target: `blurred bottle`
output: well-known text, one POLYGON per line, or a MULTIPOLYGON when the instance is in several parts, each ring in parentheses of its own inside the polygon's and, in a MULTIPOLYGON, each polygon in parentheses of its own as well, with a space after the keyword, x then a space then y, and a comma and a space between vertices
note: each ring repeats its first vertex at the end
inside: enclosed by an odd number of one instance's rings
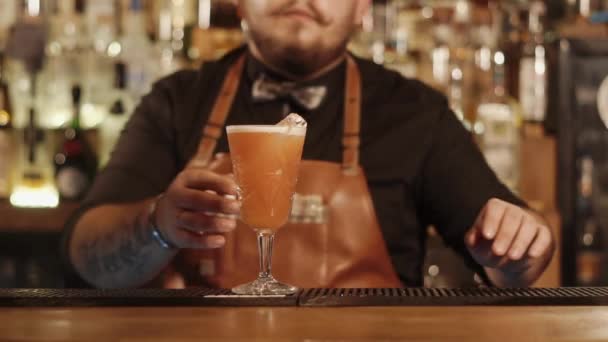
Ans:
POLYGON ((547 109, 547 77, 548 73, 547 66, 547 57, 545 45, 544 24, 544 20, 546 9, 544 2, 537 0, 530 3, 527 36, 524 43, 519 68, 519 98, 522 108, 523 119, 530 122, 539 123, 543 122, 545 118, 547 109))
POLYGON ((606 26, 603 24, 608 23, 608 3, 604 0, 567 0, 566 15, 565 19, 560 21, 556 26, 559 37, 564 38, 595 39, 601 39, 606 37, 606 26))
POLYGON ((113 92, 113 97, 108 116, 105 118, 100 127, 100 163, 99 167, 104 167, 109 160, 112 151, 120 135, 134 108, 134 104, 126 91, 126 68, 124 64, 119 62, 115 64, 115 88, 113 92))
POLYGON ((519 95, 520 65, 522 49, 522 43, 525 29, 521 19, 522 15, 520 6, 516 4, 503 2, 497 2, 498 10, 496 13, 498 24, 496 28, 498 36, 498 49, 504 53, 506 61, 505 70, 505 83, 507 94, 514 96, 519 95))
POLYGON ((449 83, 447 91, 447 95, 450 107, 456 116, 466 129, 470 131, 472 128, 470 121, 466 118, 465 114, 464 99, 464 92, 463 71, 458 64, 452 66, 450 74, 449 83))
POLYGON ((22 2, 21 8, 19 12, 20 14, 16 22, 11 28, 7 43, 6 50, 7 57, 23 61, 29 72, 40 70, 43 62, 45 48, 48 36, 48 29, 44 18, 41 11, 41 0, 27 0, 22 2))
MULTIPOLYGON (((89 20, 98 19, 103 15, 96 16, 94 11, 98 11, 103 2, 88 2, 86 8, 83 0, 60 0, 52 21, 51 39, 47 49, 47 62, 41 76, 40 103, 42 126, 55 129, 69 125, 72 115, 70 92, 72 84, 77 83, 81 84, 83 89, 81 126, 86 129, 96 127, 103 119, 107 110, 104 106, 107 102, 106 95, 111 89, 111 58, 107 52, 107 47, 110 42, 112 30, 106 26, 107 30, 97 29, 89 20), (98 36, 105 32, 106 36, 98 36)), ((109 23, 101 22, 102 26, 109 23)))
POLYGON ((27 0, 20 2, 17 20, 10 30, 7 41, 5 53, 8 77, 11 84, 11 97, 13 108, 12 118, 14 127, 21 129, 28 126, 29 112, 34 100, 33 94, 34 90, 32 79, 39 71, 44 63, 45 51, 48 35, 48 29, 41 11, 41 0, 27 0))
MULTIPOLYGON (((171 0, 156 0, 159 4, 159 10, 156 14, 158 19, 164 16, 168 17, 164 20, 168 25, 159 24, 158 29, 158 39, 161 35, 160 30, 165 30, 164 39, 170 41, 170 45, 177 55, 181 56, 187 47, 186 44, 186 31, 195 25, 200 16, 198 5, 202 2, 207 1, 184 0, 177 1, 171 0)), ((211 8, 211 0, 209 3, 201 5, 208 7, 210 13, 211 8)))
POLYGON ((181 67, 182 53, 184 46, 184 27, 185 23, 184 6, 184 2, 179 3, 172 1, 163 1, 158 16, 158 34, 156 46, 156 54, 158 59, 159 71, 158 76, 162 77, 170 74, 177 70, 181 67))
POLYGON ((157 76, 157 67, 153 60, 154 53, 152 45, 146 31, 146 20, 143 5, 143 0, 131 0, 122 38, 121 39, 122 52, 120 58, 125 64, 127 68, 127 87, 130 94, 136 102, 151 89, 151 85, 157 76))
POLYGON ((46 129, 60 129, 69 124, 71 116, 70 95, 69 97, 70 85, 75 77, 74 61, 64 58, 63 54, 53 55, 52 54, 47 57, 43 68, 38 75, 37 80, 37 96, 34 100, 38 109, 38 123, 41 128, 46 129))
POLYGON ((189 60, 195 64, 205 61, 214 60, 220 57, 229 51, 243 44, 246 39, 249 32, 247 25, 240 17, 237 13, 237 7, 236 2, 232 1, 202 0, 197 0, 195 5, 187 5, 187 8, 196 8, 196 11, 186 11, 186 14, 195 12, 197 17, 186 16, 186 38, 184 41, 186 55, 189 60))
POLYGON ((49 45, 46 49, 50 49, 50 55, 60 55, 70 63, 72 68, 70 75, 71 79, 78 77, 78 56, 81 52, 88 41, 88 34, 84 20, 84 0, 58 0, 49 21, 50 33, 49 45))
MULTIPOLYGON (((492 60, 493 52, 496 51, 499 39, 496 27, 496 17, 497 7, 495 3, 490 2, 487 10, 477 10, 474 19, 474 26, 472 30, 472 37, 474 50, 474 72, 473 91, 471 95, 473 100, 472 111, 476 116, 476 108, 481 99, 481 95, 488 89, 492 88, 492 60)), ((471 122, 475 122, 475 118, 471 117, 471 122)))
POLYGON ((564 5, 563 3, 564 9, 564 20, 569 22, 574 21, 578 11, 577 6, 577 0, 564 0, 564 5))
POLYGON ((9 197, 11 189, 12 177, 12 173, 14 165, 13 159, 14 149, 14 140, 12 122, 12 109, 9 92, 9 84, 5 81, 4 64, 4 58, 2 53, 0 51, 0 199, 9 197))
POLYGON ((57 154, 54 159, 56 183, 61 197, 68 200, 79 200, 83 198, 91 185, 97 169, 97 159, 93 150, 87 141, 83 132, 80 126, 81 90, 80 86, 74 86, 72 89, 73 115, 71 126, 64 131, 64 139, 57 154))
POLYGON ((11 65, 20 67, 13 69, 12 81, 15 86, 13 90, 13 125, 17 127, 23 137, 24 144, 18 144, 15 176, 11 193, 10 200, 12 205, 22 207, 56 207, 59 202, 57 191, 53 181, 49 149, 44 132, 39 129, 36 100, 36 91, 40 84, 36 80, 44 62, 48 36, 48 25, 42 11, 42 2, 38 0, 25 0, 22 4, 19 18, 11 30, 6 50, 7 56, 12 60, 11 65))
POLYGON ((388 30, 389 42, 386 48, 384 65, 388 68, 396 71, 405 77, 412 78, 416 77, 417 73, 417 63, 416 59, 411 52, 410 44, 414 23, 421 9, 417 4, 401 1, 390 1, 390 9, 394 14, 394 18, 388 30))
POLYGON ((480 147, 488 163, 500 180, 514 192, 518 192, 520 164, 519 160, 520 132, 521 120, 518 105, 514 100, 507 96, 505 82, 505 54, 501 51, 496 51, 493 56, 493 87, 483 95, 477 110, 477 120, 475 124, 475 129, 480 147))
POLYGON ((38 77, 37 100, 39 125, 44 129, 60 129, 69 124, 71 116, 70 87, 73 82, 81 77, 81 69, 79 63, 82 52, 82 40, 84 35, 79 14, 76 10, 76 2, 72 0, 58 0, 54 7, 50 8, 52 14, 49 19, 49 39, 46 48, 46 56, 44 65, 38 77))
POLYGON ((11 193, 10 200, 11 204, 18 207, 56 207, 59 203, 59 198, 57 190, 52 177, 52 163, 49 151, 48 137, 36 125, 36 111, 33 105, 29 110, 29 115, 28 126, 22 130, 24 141, 19 147, 16 175, 14 185, 11 193))
POLYGON ((475 116, 474 98, 475 66, 474 62, 475 48, 473 44, 471 35, 472 31, 472 20, 473 4, 467 0, 459 0, 455 3, 452 27, 453 31, 449 44, 450 51, 448 93, 456 92, 459 96, 451 96, 457 104, 457 115, 466 128, 470 129, 475 116), (456 97, 459 97, 456 102, 456 97))
POLYGON ((439 10, 435 9, 433 17, 434 25, 433 41, 434 39, 434 46, 431 50, 430 54, 433 84, 438 89, 441 91, 445 91, 448 86, 451 74, 450 66, 451 54, 450 48, 448 44, 451 39, 451 36, 453 32, 450 26, 450 20, 449 13, 445 10, 439 10))
POLYGON ((392 10, 391 6, 385 2, 374 2, 372 6, 373 29, 371 35, 371 41, 370 52, 372 60, 377 64, 385 64, 385 54, 387 49, 387 45, 390 44, 389 32, 391 27, 393 26, 395 14, 392 10))
POLYGON ((588 156, 584 156, 581 160, 581 173, 579 185, 578 212, 578 235, 576 257, 576 269, 577 285, 584 286, 597 286, 602 285, 603 267, 603 256, 605 252, 605 247, 603 239, 602 228, 593 206, 592 196, 594 184, 594 161, 588 156))
MULTIPOLYGON (((362 19, 361 26, 357 28, 348 44, 348 49, 354 54, 362 58, 368 59, 372 59, 372 50, 374 22, 373 17, 372 9, 370 8, 365 14, 362 19)), ((205 1, 201 1, 202 4, 205 1)))
POLYGON ((85 11, 79 14, 83 19, 84 29, 87 33, 86 38, 82 40, 82 49, 78 61, 81 72, 80 77, 72 82, 82 85, 82 103, 80 125, 85 130, 97 128, 108 114, 108 104, 112 90, 113 64, 120 53, 121 48, 117 35, 118 26, 120 15, 117 4, 112 0, 87 1, 85 11))
POLYGON ((0 51, 4 50, 9 30, 16 20, 17 16, 18 0, 2 0, 0 3, 0 51))
POLYGON ((118 12, 118 7, 115 3, 115 0, 96 0, 94 1, 88 1, 86 5, 86 29, 92 40, 93 49, 98 53, 103 54, 101 53, 112 54, 109 50, 111 43, 117 43, 117 30, 120 16, 118 12))
POLYGON ((594 13, 602 11, 603 5, 603 0, 578 0, 578 15, 582 18, 588 20, 594 13))

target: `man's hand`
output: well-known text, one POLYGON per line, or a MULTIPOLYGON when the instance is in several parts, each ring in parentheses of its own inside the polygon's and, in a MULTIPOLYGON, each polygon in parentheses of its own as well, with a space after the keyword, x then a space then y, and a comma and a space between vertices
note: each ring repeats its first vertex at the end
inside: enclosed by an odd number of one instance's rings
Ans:
POLYGON ((155 216, 156 223, 163 236, 178 247, 198 249, 222 247, 225 242, 224 233, 231 231, 236 227, 236 220, 240 210, 240 204, 237 200, 237 185, 231 177, 218 174, 203 168, 193 167, 188 167, 177 176, 157 205, 155 216))
POLYGON ((465 243, 474 259, 487 270, 488 275, 493 282, 500 286, 526 286, 532 283, 543 271, 551 257, 554 249, 552 234, 548 226, 540 217, 525 209, 498 199, 491 199, 486 204, 478 216, 473 226, 465 237, 465 243))

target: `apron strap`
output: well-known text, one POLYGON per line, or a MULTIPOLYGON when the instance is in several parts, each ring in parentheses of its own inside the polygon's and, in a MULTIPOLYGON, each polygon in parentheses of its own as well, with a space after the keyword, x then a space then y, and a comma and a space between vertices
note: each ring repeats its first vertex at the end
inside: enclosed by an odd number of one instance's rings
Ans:
POLYGON ((360 127, 361 103, 361 83, 359 70, 353 58, 347 54, 347 66, 345 92, 344 105, 344 122, 342 143, 343 149, 342 167, 345 174, 357 174, 359 163, 360 127))
MULTIPOLYGON (((244 67, 245 55, 242 55, 229 70, 225 78, 219 95, 215 102, 210 116, 202 131, 201 139, 196 153, 187 166, 206 166, 210 161, 218 140, 221 136, 226 119, 239 86, 241 75, 244 67)), ((343 149, 342 166, 345 174, 357 174, 359 162, 361 95, 360 73, 355 60, 348 54, 346 60, 347 65, 344 110, 344 122, 342 144, 343 149)))
POLYGON ((222 136, 223 128, 239 86, 242 73, 244 66, 245 56, 243 53, 230 68, 225 78, 218 96, 215 102, 208 120, 201 133, 201 139, 197 151, 187 166, 206 166, 210 161, 218 139, 222 136))

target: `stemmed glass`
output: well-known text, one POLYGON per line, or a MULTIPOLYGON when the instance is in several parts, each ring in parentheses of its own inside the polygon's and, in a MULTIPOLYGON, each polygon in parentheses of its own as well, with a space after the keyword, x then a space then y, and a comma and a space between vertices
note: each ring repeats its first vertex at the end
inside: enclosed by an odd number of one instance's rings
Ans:
POLYGON ((306 123, 298 125, 235 125, 226 127, 234 174, 239 188, 239 195, 242 202, 241 213, 241 220, 255 231, 257 235, 260 267, 258 278, 252 282, 233 287, 232 291, 237 294, 262 295, 285 295, 294 293, 298 290, 295 286, 284 284, 274 279, 271 273, 273 243, 275 233, 287 223, 297 180, 298 171, 306 132, 306 123))

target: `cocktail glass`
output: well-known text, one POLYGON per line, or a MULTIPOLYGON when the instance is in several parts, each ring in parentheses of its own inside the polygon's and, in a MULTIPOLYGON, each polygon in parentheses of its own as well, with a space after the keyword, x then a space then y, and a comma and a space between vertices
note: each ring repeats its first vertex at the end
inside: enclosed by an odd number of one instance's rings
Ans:
POLYGON ((238 294, 267 295, 284 295, 296 293, 297 287, 282 283, 273 278, 271 273, 273 244, 275 233, 287 223, 290 214, 292 198, 294 194, 306 131, 306 126, 275 125, 233 125, 226 128, 235 178, 240 190, 239 195, 242 203, 240 219, 257 233, 259 255, 260 271, 257 279, 252 282, 234 287, 232 291, 238 294))

